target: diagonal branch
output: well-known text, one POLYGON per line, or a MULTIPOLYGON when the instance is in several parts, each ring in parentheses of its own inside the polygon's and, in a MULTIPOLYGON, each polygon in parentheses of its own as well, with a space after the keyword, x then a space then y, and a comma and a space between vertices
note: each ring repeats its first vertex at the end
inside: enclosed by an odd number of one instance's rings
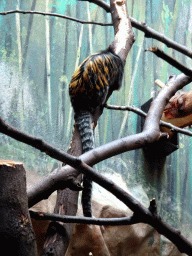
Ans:
POLYGON ((192 70, 186 67, 182 64, 170 56, 168 55, 157 47, 151 47, 144 51, 148 51, 153 53, 158 57, 159 57, 164 60, 168 63, 176 68, 182 72, 186 75, 188 76, 192 76, 192 70))
POLYGON ((32 136, 20 131, 13 127, 9 125, 0 117, 0 132, 19 141, 29 145, 45 153, 51 157, 58 160, 66 163, 70 165, 74 165, 72 164, 75 163, 76 160, 78 162, 77 158, 73 157, 73 156, 66 153, 58 149, 47 143, 43 140, 40 138, 39 138, 32 136))
POLYGON ((148 38, 152 38, 157 40, 163 43, 168 47, 178 51, 179 52, 180 52, 191 58, 192 58, 192 51, 187 47, 181 44, 180 44, 169 38, 163 34, 158 32, 150 27, 144 22, 140 22, 132 18, 131 17, 132 26, 140 30, 145 33, 145 37, 148 38))
POLYGON ((41 150, 52 157, 60 161, 64 161, 73 167, 66 166, 52 173, 48 176, 42 182, 38 184, 32 189, 28 193, 29 201, 29 205, 32 206, 43 198, 47 198, 50 187, 57 187, 59 182, 66 185, 65 183, 68 179, 72 177, 76 177, 79 173, 72 168, 72 167, 76 168, 81 171, 86 171, 85 165, 82 165, 82 160, 89 165, 93 165, 99 162, 115 155, 135 149, 141 148, 147 144, 160 139, 162 135, 159 128, 159 122, 162 115, 163 110, 170 97, 179 89, 191 81, 191 78, 181 74, 172 82, 172 86, 166 86, 162 89, 157 97, 152 104, 149 112, 146 119, 144 131, 142 133, 125 137, 106 144, 86 153, 82 155, 78 158, 73 157, 53 147, 49 144, 45 142, 40 139, 30 136, 18 131, 14 128, 5 123, 1 118, 0 121, 0 131, 5 134, 9 136, 34 147, 41 150))
MULTIPOLYGON (((191 78, 186 76, 182 74, 182 75, 177 76, 173 83, 172 81, 172 86, 167 86, 161 90, 159 94, 153 103, 147 116, 145 128, 143 132, 139 134, 128 136, 124 138, 116 140, 94 149, 80 156, 79 159, 80 159, 89 165, 93 165, 101 161, 118 154, 143 147, 146 144, 159 139, 161 136, 159 128, 159 122, 165 105, 169 99, 176 91, 176 90, 180 89, 191 81, 191 78)), ((28 192, 29 199, 29 203, 38 193, 42 195, 47 188, 47 184, 54 179, 55 183, 56 182, 66 176, 66 173, 72 173, 78 175, 78 172, 75 172, 70 166, 66 166, 56 171, 51 174, 52 175, 47 176, 45 181, 41 183, 40 187, 37 183, 36 188, 32 189, 28 192), (36 190, 38 186, 41 189, 36 190)))
MULTIPOLYGON (((140 22, 135 19, 131 17, 130 16, 131 24, 132 26, 136 28, 145 33, 145 37, 148 38, 153 38, 163 43, 169 47, 174 49, 182 53, 191 58, 192 58, 192 51, 188 48, 187 47, 176 42, 172 40, 163 34, 160 33, 150 27, 144 22, 140 22)), ((101 0, 86 0, 93 3, 103 8, 106 12, 110 12, 110 6, 105 2, 101 0)))
MULTIPOLYGON (((150 208, 148 209, 128 193, 124 191, 111 181, 107 180, 105 176, 100 174, 81 160, 89 162, 89 164, 93 164, 93 161, 97 159, 97 163, 104 156, 105 159, 113 155, 131 150, 133 149, 140 148, 147 144, 157 140, 162 136, 159 129, 159 122, 164 108, 170 97, 179 89, 180 89, 189 82, 192 78, 181 75, 175 79, 170 81, 170 86, 165 86, 160 92, 152 104, 146 119, 144 130, 142 133, 125 137, 125 138, 112 142, 91 151, 81 156, 80 158, 70 159, 71 165, 92 178, 92 180, 105 188, 112 193, 132 210, 136 216, 139 215, 142 222, 152 225, 159 233, 164 235, 171 241, 177 245, 179 250, 188 254, 191 255, 192 251, 192 245, 186 238, 181 235, 179 231, 173 228, 163 221, 158 215, 153 213, 150 208), (92 155, 92 161, 87 157, 92 155)), ((78 175, 78 172, 74 172, 72 168, 68 166, 66 166, 54 172, 47 177, 46 181, 35 185, 39 187, 38 193, 43 194, 50 186, 49 182, 51 182, 51 186, 55 186, 60 182, 64 182, 68 171, 68 176, 72 173, 78 175)), ((29 205, 32 206, 34 203, 34 196, 38 199, 37 191, 32 190, 28 192, 29 205)), ((2 125, 0 130, 4 133, 8 130, 15 131, 6 125, 2 125)), ((58 155, 66 157, 65 154, 58 150, 58 155)), ((49 144, 46 151, 50 151, 50 145, 49 144)), ((44 143, 44 150, 48 144, 44 143)), ((56 148, 53 153, 57 154, 56 148)), ((55 155, 56 159, 59 158, 55 155)))
MULTIPOLYGON (((147 117, 147 113, 146 113, 140 109, 134 106, 121 106, 111 105, 105 104, 105 108, 113 110, 130 111, 135 113, 145 118, 147 117)), ((163 126, 170 129, 173 132, 175 132, 190 136, 192 136, 192 132, 186 129, 180 128, 170 123, 160 120, 160 126, 163 126)))

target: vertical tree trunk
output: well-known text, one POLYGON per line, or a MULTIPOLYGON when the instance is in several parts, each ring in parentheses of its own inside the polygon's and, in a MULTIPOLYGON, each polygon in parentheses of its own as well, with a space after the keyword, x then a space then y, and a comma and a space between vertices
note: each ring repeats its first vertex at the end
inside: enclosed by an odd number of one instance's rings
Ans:
POLYGON ((28 200, 26 190, 26 180, 25 171, 22 163, 16 162, 6 161, 0 160, 0 235, 1 255, 27 256, 37 256, 36 243, 34 233, 31 222, 30 216, 28 210, 28 200))

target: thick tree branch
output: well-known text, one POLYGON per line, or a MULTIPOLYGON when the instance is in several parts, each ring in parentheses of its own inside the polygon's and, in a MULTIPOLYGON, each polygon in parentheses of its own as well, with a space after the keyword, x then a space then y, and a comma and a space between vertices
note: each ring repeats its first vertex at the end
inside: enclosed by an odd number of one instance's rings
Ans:
MULTIPOLYGON (((39 149, 41 144, 43 146, 43 150, 49 155, 58 160, 67 162, 71 166, 80 170, 82 166, 81 160, 85 162, 90 165, 93 165, 112 156, 135 149, 140 148, 153 141, 159 140, 161 134, 159 128, 159 122, 164 108, 170 97, 179 89, 180 89, 192 80, 188 77, 183 75, 178 76, 172 81, 171 79, 172 86, 167 86, 161 90, 159 94, 153 103, 148 114, 146 121, 145 128, 143 132, 139 134, 128 136, 124 138, 116 140, 94 149, 89 152, 84 154, 78 158, 73 157, 61 151, 54 148, 52 149, 51 145, 48 144, 39 139, 34 138, 30 136, 17 131, 16 129, 8 125, 0 119, 0 131, 5 134, 20 141, 24 142, 39 149), (37 143, 35 146, 35 142, 37 143)), ((32 207, 31 200, 39 194, 43 193, 47 195, 47 186, 51 187, 55 185, 57 186, 59 181, 64 184, 69 178, 78 176, 78 172, 67 166, 50 174, 41 184, 37 190, 37 192, 35 188, 29 192, 29 202, 32 207), (61 179, 64 175, 65 180, 61 179), (66 175, 68 177, 66 180, 66 175)))
MULTIPOLYGON (((53 152, 51 152, 52 148, 48 143, 45 143, 40 140, 27 135, 23 134, 12 127, 5 124, 0 118, 0 131, 5 134, 20 141, 24 142, 39 149, 40 145, 43 145, 44 151, 49 155, 58 160, 62 161, 64 160, 72 166, 77 169, 82 170, 82 164, 80 159, 90 165, 93 165, 112 156, 135 149, 140 148, 151 142, 159 139, 161 135, 159 128, 159 121, 161 117, 164 107, 169 99, 175 92, 177 89, 181 89, 185 85, 191 81, 191 78, 186 76, 182 74, 183 75, 178 76, 171 82, 172 86, 167 86, 161 90, 151 107, 146 122, 145 129, 142 133, 130 136, 108 143, 80 156, 79 159, 71 156, 54 148, 53 147, 53 152), (37 144, 33 145, 35 141, 37 144)), ((29 202, 30 206, 31 206, 39 201, 44 198, 47 198, 48 194, 54 190, 58 186, 66 187, 66 182, 73 177, 77 177, 79 173, 72 168, 68 166, 63 168, 60 170, 56 170, 47 177, 39 184, 37 184, 35 188, 30 190, 28 194, 29 198, 29 202), (49 189, 53 187, 53 190, 49 189)))
POLYGON ((180 231, 172 227, 164 221, 161 218, 156 211, 156 207, 154 203, 154 199, 151 201, 150 206, 148 209, 145 207, 138 201, 128 193, 119 187, 113 182, 108 180, 105 176, 98 173, 97 171, 90 167, 86 167, 85 163, 84 165, 86 168, 86 172, 83 172, 88 176, 90 176, 93 180, 94 181, 105 188, 112 193, 120 200, 126 204, 134 213, 132 221, 135 218, 139 220, 139 222, 141 222, 149 224, 155 228, 160 234, 162 234, 175 244, 181 252, 188 253, 186 254, 191 255, 192 251, 192 243, 191 243, 182 235, 180 231))
POLYGON ((0 132, 19 141, 29 145, 45 153, 51 157, 53 157, 53 158, 66 163, 70 165, 74 163, 77 160, 78 163, 78 159, 50 145, 40 138, 39 138, 32 136, 20 131, 9 125, 0 117, 0 132))
POLYGON ((125 66, 126 59, 129 52, 135 40, 135 37, 132 28, 130 19, 128 13, 126 0, 120 0, 116 1, 112 0, 110 2, 110 7, 113 24, 114 27, 115 37, 113 41, 110 45, 110 46, 116 54, 120 57, 124 64, 125 66))
MULTIPOLYGON (((147 117, 144 129, 142 133, 126 137, 120 140, 115 141, 108 144, 101 147, 93 150, 79 157, 86 162, 86 156, 93 154, 95 158, 96 155, 97 161, 100 160, 101 155, 105 153, 108 158, 110 154, 114 155, 118 153, 128 151, 132 149, 139 148, 147 144, 159 139, 161 136, 159 128, 159 122, 164 108, 169 99, 177 90, 182 88, 186 83, 190 81, 189 77, 181 75, 175 79, 170 81, 171 86, 165 86, 160 92, 152 104, 147 117)), ((88 176, 94 181, 105 188, 112 193, 119 199, 127 205, 135 214, 140 216, 142 222, 147 223, 151 225, 156 228, 159 233, 163 234, 174 243, 178 246, 181 251, 189 254, 192 250, 192 245, 176 230, 172 228, 158 217, 153 215, 150 210, 146 208, 128 193, 124 191, 112 182, 108 180, 104 176, 100 174, 95 170, 79 160, 80 159, 75 159, 75 161, 72 160, 73 165, 88 176)), ((66 166, 56 172, 53 173, 47 177, 47 180, 51 181, 53 187, 55 185, 60 181, 64 181, 66 177, 66 171, 70 172, 70 167, 66 166)), ((28 192, 29 203, 34 199, 30 197, 31 192, 28 192)), ((44 183, 41 183, 42 194, 45 188, 47 187, 43 187, 44 183)), ((62 154, 59 150, 59 155, 62 154)))
MULTIPOLYGON (((116 140, 94 149, 80 156, 79 159, 80 159, 90 165, 93 165, 112 156, 125 152, 142 147, 154 139, 154 141, 159 139, 160 135, 158 124, 161 117, 164 107, 166 103, 169 99, 176 91, 176 90, 180 89, 191 81, 191 78, 186 76, 182 74, 178 76, 171 82, 172 86, 166 86, 163 90, 162 89, 152 105, 148 114, 148 119, 145 121, 149 123, 144 127, 149 127, 149 132, 145 130, 145 131, 139 134, 128 136, 124 138, 116 140), (154 121, 157 124, 153 125, 154 121), (155 114, 155 121, 153 117, 155 114), (155 132, 152 130, 154 128, 155 132), (152 123, 152 126, 149 124, 152 123)), ((38 189, 38 193, 43 193, 43 191, 46 187, 50 180, 54 179, 54 182, 57 182, 64 177, 66 177, 66 173, 78 176, 78 172, 73 170, 70 166, 66 166, 58 170, 57 170, 49 175, 41 185, 41 192, 38 189)), ((34 187, 29 193, 29 203, 32 198, 36 193, 34 187)))

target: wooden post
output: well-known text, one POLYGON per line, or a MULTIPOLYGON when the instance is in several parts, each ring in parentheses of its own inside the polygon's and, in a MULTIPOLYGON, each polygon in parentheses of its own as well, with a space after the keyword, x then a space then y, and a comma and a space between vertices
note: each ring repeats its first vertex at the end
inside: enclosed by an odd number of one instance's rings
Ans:
POLYGON ((26 256, 36 256, 37 254, 36 243, 34 233, 31 222, 30 216, 28 210, 28 200, 26 192, 26 177, 24 167, 22 163, 18 162, 4 160, 0 160, 0 245, 1 251, 3 255, 26 256))

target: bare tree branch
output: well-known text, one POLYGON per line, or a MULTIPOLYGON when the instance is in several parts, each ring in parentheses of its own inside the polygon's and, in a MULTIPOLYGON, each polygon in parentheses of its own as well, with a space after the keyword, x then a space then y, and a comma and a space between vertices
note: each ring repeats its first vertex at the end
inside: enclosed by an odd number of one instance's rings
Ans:
MULTIPOLYGON (((130 16, 131 24, 132 26, 136 28, 145 33, 145 37, 148 38, 153 38, 163 43, 169 47, 174 49, 182 53, 191 58, 192 58, 192 51, 188 48, 185 46, 178 43, 173 40, 172 40, 163 34, 160 33, 150 27, 144 22, 140 22, 135 19, 131 17, 130 16)), ((15 13, 32 14, 47 15, 62 18, 68 19, 83 24, 91 24, 103 26, 111 26, 114 24, 110 23, 101 23, 81 20, 67 16, 54 13, 49 13, 37 11, 28 11, 16 10, 13 10, 5 12, 0 12, 0 15, 6 15, 15 13)), ((108 4, 101 0, 88 0, 88 1, 98 5, 99 6, 103 8, 106 12, 110 12, 110 7, 108 4)))
MULTIPOLYGON (((182 236, 178 230, 172 228, 168 224, 161 220, 159 216, 150 211, 151 209, 148 210, 135 199, 127 193, 126 193, 119 188, 112 182, 107 180, 103 175, 99 174, 92 168, 83 163, 80 169, 82 171, 92 178, 96 182, 108 190, 112 193, 129 207, 135 214, 139 214, 139 216, 142 216, 142 222, 147 223, 151 225, 156 228, 159 233, 163 234, 174 243, 177 245, 179 250, 186 253, 191 254, 192 247, 191 243, 182 236)), ((123 139, 123 144, 121 144, 124 152, 141 146, 143 144, 152 142, 152 137, 157 139, 160 135, 158 131, 158 121, 162 115, 162 111, 171 96, 179 89, 191 81, 191 78, 181 74, 169 82, 170 86, 166 86, 162 89, 157 97, 154 101, 150 109, 146 122, 144 132, 141 133, 134 136, 129 136, 123 139), (155 133, 153 133, 153 129, 155 129, 155 133), (143 140, 141 135, 144 135, 143 140), (135 144, 132 143, 134 139, 135 144)), ((64 167, 56 173, 53 173, 51 179, 57 181, 62 178, 63 181, 66 172, 69 167, 64 167)), ((98 151, 94 148, 94 155, 98 160, 100 156, 98 152, 102 154, 102 150, 107 146, 105 145, 100 147, 98 151)), ((86 154, 88 155, 92 152, 89 152, 80 157, 83 160, 85 160, 86 154)), ((114 145, 114 142, 107 144, 111 146, 109 148, 113 147, 118 145, 114 145)), ((109 150, 107 154, 109 158, 109 150)), ((30 201, 30 195, 29 197, 29 203, 30 201)), ((117 147, 115 147, 116 151, 117 147)))
MULTIPOLYGON (((0 121, 0 131, 5 134, 11 137, 34 147, 41 150, 52 157, 58 160, 63 161, 69 164, 73 167, 78 169, 82 171, 87 168, 83 168, 81 160, 85 162, 89 165, 93 165, 103 160, 118 154, 129 151, 135 149, 141 148, 147 144, 160 139, 161 135, 159 128, 159 122, 162 115, 163 110, 170 97, 179 89, 191 81, 191 78, 181 74, 174 79, 174 81, 171 81, 172 86, 167 86, 161 90, 159 94, 153 102, 149 112, 146 119, 144 131, 142 133, 125 137, 106 144, 84 154, 78 158, 69 155, 53 147, 40 139, 30 136, 18 131, 14 128, 5 123, 1 118, 0 121)), ((66 176, 68 173, 68 179, 72 177, 76 177, 78 174, 78 172, 68 167, 64 167, 60 170, 57 170, 49 175, 41 184, 37 184, 36 188, 32 189, 29 193, 29 202, 31 206, 34 205, 30 201, 37 203, 37 198, 38 194, 43 194, 47 196, 47 187, 53 187, 57 185, 60 180, 63 183, 67 182, 62 179, 62 175, 66 176), (34 197, 36 199, 34 202, 34 197)))
POLYGON ((192 70, 186 67, 182 64, 177 61, 176 60, 165 53, 157 47, 151 47, 144 51, 148 51, 153 53, 157 56, 169 63, 169 64, 173 66, 182 72, 186 75, 188 76, 192 76, 192 70))
POLYGON ((71 165, 76 161, 78 162, 78 160, 77 158, 62 151, 50 145, 40 138, 39 138, 32 136, 20 131, 13 127, 9 125, 0 117, 0 132, 19 141, 29 145, 45 153, 51 157, 53 157, 53 158, 71 165))
MULTIPOLYGON (((124 191, 111 181, 107 180, 105 176, 100 174, 95 170, 80 160, 86 160, 86 156, 91 156, 95 158, 86 162, 92 162, 97 159, 97 161, 101 159, 100 157, 105 154, 105 158, 112 156, 121 152, 125 152, 133 149, 140 148, 147 144, 157 140, 162 136, 159 129, 159 122, 162 115, 162 112, 166 104, 172 95, 179 89, 180 89, 192 79, 183 75, 178 76, 170 81, 170 86, 165 86, 159 93, 153 102, 151 106, 145 122, 144 130, 142 133, 130 136, 124 138, 107 144, 91 151, 81 156, 80 158, 70 159, 72 166, 76 167, 80 171, 91 177, 91 179, 112 193, 132 210, 137 217, 137 214, 142 222, 152 225, 159 233, 164 235, 171 241, 176 244, 179 250, 190 255, 192 252, 192 245, 186 238, 181 235, 179 231, 173 228, 166 223, 156 214, 155 214, 145 207, 128 193, 124 191)), ((63 182, 66 177, 66 172, 70 173, 69 165, 52 173, 47 177, 47 181, 51 181, 51 185, 56 187, 59 181, 63 182)), ((33 193, 29 192, 28 191, 29 205, 33 202, 34 196, 38 196, 36 192, 32 190, 33 193)), ((40 185, 40 194, 47 190, 43 181, 41 184, 37 184, 36 186, 40 185)), ((0 129, 3 133, 10 129, 12 133, 14 131, 5 125, 4 124, 0 129)), ((62 153, 58 150, 58 155, 62 157, 62 153)), ((49 144, 47 150, 51 150, 49 144)), ((57 154, 57 152, 54 148, 54 153, 57 154)), ((46 142, 43 146, 46 147, 46 142)), ((66 157, 64 153, 64 157, 66 157)))
MULTIPOLYGON (((134 221, 135 217, 140 222, 148 224, 152 226, 161 234, 162 234, 175 244, 181 252, 188 253, 186 254, 191 255, 192 251, 192 243, 183 236, 180 231, 172 227, 162 219, 159 215, 156 210, 156 205, 153 198, 150 204, 149 208, 144 207, 140 202, 115 184, 115 183, 107 179, 104 175, 100 174, 94 169, 83 164, 86 168, 86 172, 84 172, 86 175, 91 177, 97 183, 105 188, 113 194, 120 200, 126 204, 134 213, 131 221, 134 221)), ((56 219, 60 221, 62 219, 56 219)), ((75 218, 74 221, 75 223, 75 218)))
MULTIPOLYGON (((124 64, 126 60, 128 52, 131 48, 134 41, 134 36, 131 25, 128 15, 127 10, 126 1, 122 0, 118 1, 111 0, 112 9, 111 16, 113 21, 113 25, 115 33, 115 38, 110 46, 111 50, 119 56, 124 64)), ((57 201, 55 209, 58 213, 65 215, 76 215, 77 195, 78 194, 68 190, 58 191, 57 201), (72 201, 73 206, 68 208, 69 201, 72 201)), ((53 239, 48 237, 46 241, 44 246, 43 253, 49 251, 58 246, 57 240, 59 236, 55 235, 53 239)), ((98 120, 103 111, 103 105, 101 105, 96 108, 92 119, 95 127, 98 120)), ((74 142, 79 139, 78 133, 76 133, 77 137, 73 136, 71 145, 73 148, 71 152, 77 151, 74 147, 76 143, 74 142)), ((112 90, 108 91, 106 96, 106 100, 111 96, 112 90)), ((71 225, 68 225, 67 231, 69 235, 71 231, 71 225)), ((83 166, 76 167, 80 170, 87 166, 83 166)), ((59 254, 63 255, 66 248, 59 254)), ((75 129, 77 129, 79 125, 75 124, 75 129)), ((80 143, 80 149, 82 146, 80 143)), ((64 189, 66 187, 61 188, 64 189)))
POLYGON ((110 3, 111 14, 114 28, 115 36, 115 37, 111 44, 110 43, 110 48, 120 57, 124 64, 125 66, 126 59, 129 52, 132 47, 132 46, 135 41, 135 36, 132 29, 130 18, 128 14, 127 5, 127 1, 119 0, 117 1, 111 0, 110 3))
POLYGON ((163 88, 165 85, 161 80, 157 79, 156 78, 155 83, 161 88, 163 88))
POLYGON ((29 11, 19 10, 9 10, 11 11, 1 12, 0 11, 0 15, 5 15, 17 13, 28 14, 34 14, 51 16, 60 18, 69 19, 69 20, 77 22, 83 24, 91 24, 103 26, 111 26, 114 24, 108 23, 101 23, 90 21, 85 21, 70 17, 65 15, 61 15, 56 13, 43 12, 39 11, 34 11, 30 10, 32 11, 27 10, 29 11))
POLYGON ((179 52, 180 52, 191 58, 192 58, 192 51, 187 47, 181 44, 180 44, 169 38, 163 34, 158 32, 151 28, 144 22, 140 22, 132 18, 131 17, 132 26, 140 30, 145 33, 145 37, 148 38, 152 38, 157 40, 163 43, 168 47, 178 51, 179 52))
POLYGON ((134 215, 126 217, 118 218, 94 218, 86 217, 68 216, 64 215, 47 213, 43 212, 37 212, 30 210, 30 213, 31 217, 37 220, 47 220, 58 221, 66 223, 83 223, 97 225, 112 225, 116 226, 123 225, 129 225, 136 224, 140 222, 138 216, 136 218, 134 215))
MULTIPOLYGON (((147 114, 148 113, 146 113, 140 109, 134 106, 118 106, 105 104, 105 108, 113 110, 130 111, 135 113, 145 118, 146 118, 147 114)), ((172 132, 175 132, 190 136, 192 136, 192 132, 186 129, 180 128, 170 123, 160 120, 160 126, 163 126, 168 128, 171 129, 172 132)))
MULTIPOLYGON (((164 107, 168 101, 170 97, 174 94, 177 89, 181 89, 185 85, 191 81, 191 78, 182 74, 178 76, 171 82, 172 86, 167 86, 161 90, 159 94, 153 103, 151 107, 147 117, 144 131, 142 133, 125 137, 106 144, 84 154, 78 158, 73 157, 59 150, 44 142, 40 139, 29 136, 18 131, 14 128, 8 125, 0 119, 0 131, 5 134, 9 136, 34 147, 42 150, 52 157, 58 160, 63 161, 69 164, 73 167, 83 172, 86 169, 85 164, 83 167, 81 160, 85 162, 89 165, 93 165, 103 160, 118 154, 129 151, 135 149, 141 148, 147 144, 160 139, 161 135, 159 128, 159 123, 164 107)), ((30 207, 44 198, 47 198, 50 192, 54 192, 50 188, 56 189, 58 185, 65 187, 68 180, 76 177, 79 173, 72 168, 68 166, 63 168, 60 170, 56 170, 47 177, 46 177, 42 183, 38 184, 32 189, 28 192, 29 202, 30 207)))
MULTIPOLYGON (((174 81, 171 82, 172 86, 167 86, 161 90, 159 94, 153 103, 147 116, 145 128, 143 132, 139 134, 128 136, 124 138, 116 140, 94 149, 80 156, 79 159, 90 165, 93 165, 112 156, 135 149, 138 149, 151 142, 159 139, 161 136, 159 128, 159 121, 161 117, 164 107, 169 99, 176 91, 176 90, 180 89, 191 81, 191 78, 186 76, 182 74, 176 77, 174 81)), ((37 199, 38 194, 42 194, 46 191, 49 186, 59 182, 60 179, 63 183, 65 178, 66 180, 66 175, 72 177, 73 175, 77 176, 79 173, 69 166, 66 166, 52 173, 40 184, 36 184, 36 186, 28 192, 29 203, 31 207, 33 204, 30 202, 36 197, 37 199)), ((87 168, 82 169, 79 165, 79 171, 83 171, 87 168)))
MULTIPOLYGON (((187 47, 176 42, 172 40, 163 34, 160 33, 151 28, 144 22, 140 22, 135 19, 131 17, 130 18, 132 26, 136 28, 145 33, 145 37, 148 38, 153 38, 163 43, 169 47, 174 49, 182 53, 191 58, 192 58, 192 51, 188 48, 187 47)), ((106 12, 110 12, 110 6, 103 1, 101 0, 86 0, 93 3, 105 9, 106 12)))

